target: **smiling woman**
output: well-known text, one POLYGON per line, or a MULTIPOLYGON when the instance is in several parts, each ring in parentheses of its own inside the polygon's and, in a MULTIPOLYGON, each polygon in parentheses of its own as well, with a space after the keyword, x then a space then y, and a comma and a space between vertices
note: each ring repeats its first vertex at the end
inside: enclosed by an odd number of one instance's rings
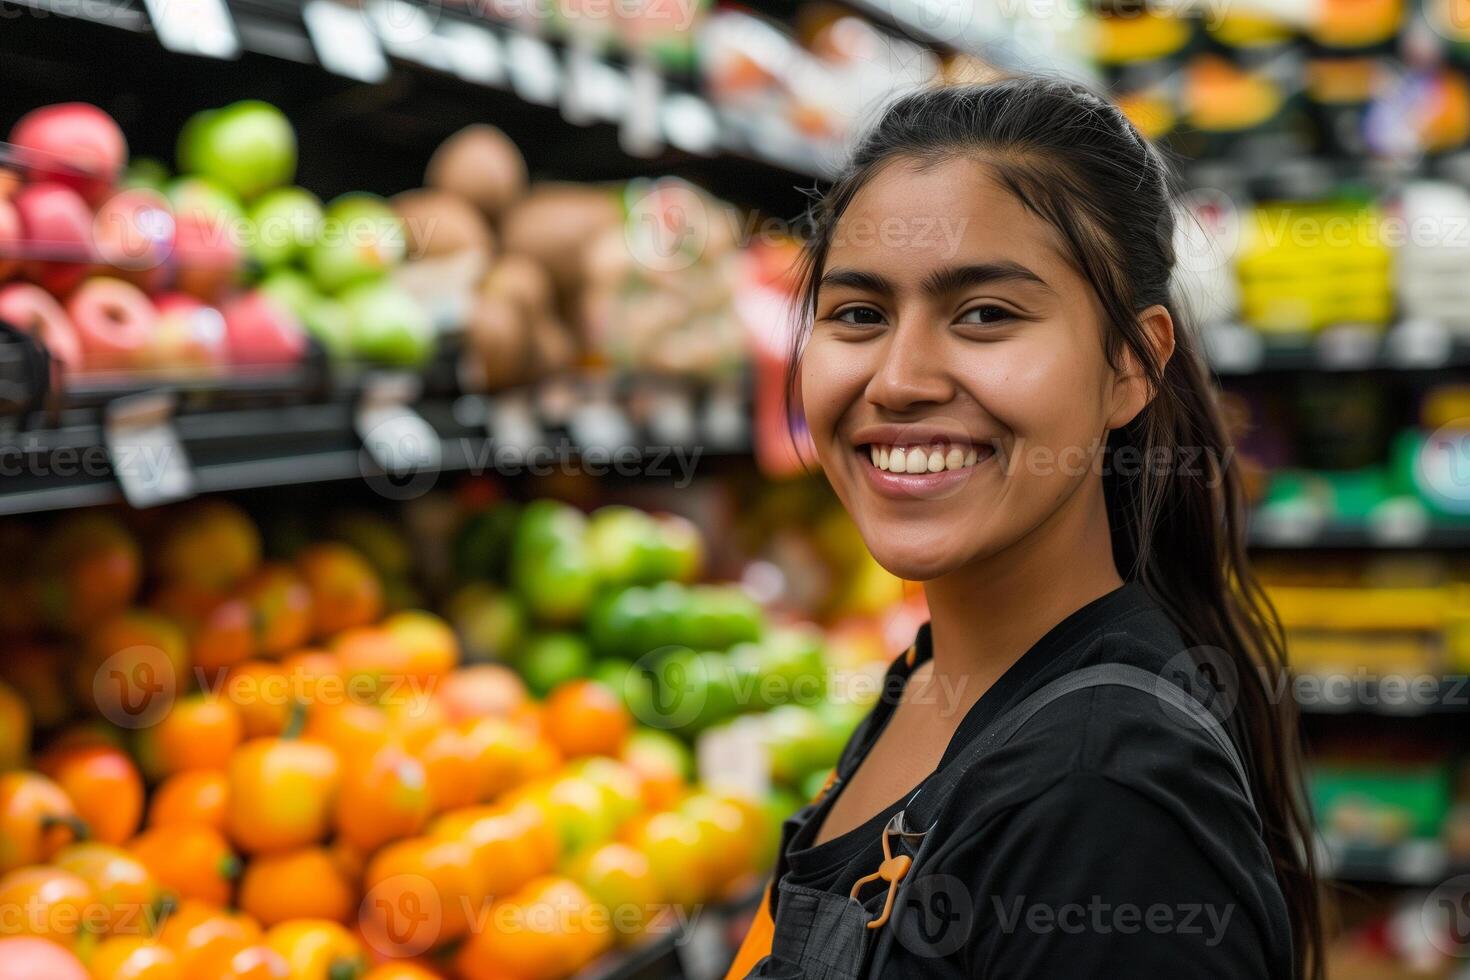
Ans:
POLYGON ((1043 76, 911 93, 889 107, 814 212, 793 354, 792 399, 803 408, 821 467, 878 562, 898 576, 923 583, 932 619, 890 669, 885 695, 847 745, 828 790, 787 822, 774 885, 731 977, 1321 977, 1321 929, 1292 706, 1276 697, 1285 669, 1280 634, 1244 559, 1241 492, 1212 391, 1172 293, 1176 181, 1165 159, 1116 108, 1081 84, 1043 76))

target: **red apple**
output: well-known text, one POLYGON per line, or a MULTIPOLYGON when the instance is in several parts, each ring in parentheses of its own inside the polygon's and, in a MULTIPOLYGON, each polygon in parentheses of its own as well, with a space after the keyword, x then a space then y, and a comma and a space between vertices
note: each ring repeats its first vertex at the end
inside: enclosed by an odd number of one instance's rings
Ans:
POLYGON ((157 320, 157 312, 152 303, 138 288, 122 280, 106 277, 94 277, 83 283, 70 298, 66 307, 81 340, 85 365, 90 369, 109 370, 130 368, 137 364, 151 339, 157 320))
POLYGON ((0 280, 8 279, 16 273, 20 266, 19 260, 12 257, 24 235, 19 213, 9 200, 0 196, 0 280))
POLYGON ((40 287, 29 283, 13 283, 0 288, 0 319, 33 336, 47 348, 60 373, 75 371, 81 367, 83 359, 81 345, 71 320, 56 299, 40 287))
POLYGON ((59 297, 68 292, 87 274, 86 262, 65 261, 66 258, 89 256, 92 225, 92 213, 84 200, 71 188, 53 182, 23 186, 12 199, 20 218, 27 248, 44 254, 49 253, 49 258, 26 261, 26 275, 59 297))
POLYGON ((212 222, 198 214, 176 216, 173 250, 170 263, 176 288, 207 302, 215 301, 236 282, 242 267, 241 251, 226 225, 212 222))
POLYGON ((173 248, 175 225, 172 210, 163 195, 152 190, 135 187, 112 195, 100 205, 93 220, 92 233, 94 249, 100 263, 112 274, 131 282, 148 292, 157 292, 165 283, 168 273, 165 264, 173 248))
POLYGON ((32 180, 61 182, 78 191, 94 204, 100 203, 107 195, 127 163, 128 151, 125 136, 112 117, 97 107, 84 103, 64 103, 37 108, 18 120, 10 134, 8 142, 36 153, 37 159, 25 161, 32 180), (57 172, 55 162, 79 169, 85 173, 57 172))
POLYGON ((227 344, 231 361, 236 364, 290 364, 300 360, 306 351, 306 334, 299 320, 281 304, 257 289, 232 297, 222 308, 226 326, 227 344))
POLYGON ((203 303, 193 296, 181 293, 168 293, 155 298, 154 303, 158 313, 157 323, 145 355, 147 365, 155 368, 193 373, 207 373, 228 362, 225 321, 220 311, 203 303))

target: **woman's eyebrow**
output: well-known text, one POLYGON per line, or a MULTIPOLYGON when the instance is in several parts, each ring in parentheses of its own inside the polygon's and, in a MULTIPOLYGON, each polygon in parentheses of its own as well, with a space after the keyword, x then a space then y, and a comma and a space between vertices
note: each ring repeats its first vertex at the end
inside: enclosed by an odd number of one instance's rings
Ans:
MULTIPOLYGON (((1013 261, 1001 261, 946 267, 936 270, 925 277, 922 288, 931 295, 941 296, 976 286, 1000 282, 1013 282, 1038 286, 1050 292, 1055 292, 1041 277, 1026 267, 1013 261)), ((882 274, 851 268, 835 268, 824 273, 819 282, 819 287, 844 287, 878 294, 891 295, 898 291, 893 283, 882 274)))
POLYGON ((844 287, 879 294, 892 295, 895 291, 892 283, 881 274, 848 268, 838 268, 825 271, 819 282, 819 288, 830 287, 844 287))
POLYGON ((1049 292, 1055 292, 1040 276, 1021 264, 1008 260, 959 266, 949 266, 935 271, 926 276, 923 284, 926 292, 940 296, 976 286, 1000 282, 1012 282, 1039 286, 1049 292))

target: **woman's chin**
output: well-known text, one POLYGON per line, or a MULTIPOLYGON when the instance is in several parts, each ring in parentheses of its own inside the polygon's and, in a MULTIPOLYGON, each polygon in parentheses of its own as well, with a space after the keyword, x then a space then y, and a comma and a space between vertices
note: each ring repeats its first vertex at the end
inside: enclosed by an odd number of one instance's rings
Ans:
POLYGON ((891 574, 906 581, 923 582, 939 578, 960 567, 968 560, 967 556, 947 550, 939 551, 934 548, 896 543, 880 543, 869 541, 868 547, 875 560, 891 574))

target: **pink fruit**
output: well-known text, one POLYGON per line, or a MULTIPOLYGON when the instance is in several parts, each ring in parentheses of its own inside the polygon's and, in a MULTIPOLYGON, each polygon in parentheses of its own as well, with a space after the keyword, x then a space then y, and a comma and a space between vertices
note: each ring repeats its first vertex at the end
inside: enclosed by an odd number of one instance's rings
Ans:
POLYGON ((95 277, 82 284, 68 301, 67 309, 81 341, 84 361, 87 368, 104 370, 125 369, 138 363, 151 338, 157 319, 157 312, 147 297, 137 287, 116 278, 95 277))
POLYGON ((222 308, 226 324, 227 344, 231 362, 238 364, 290 364, 301 360, 306 348, 306 336, 300 321, 282 305, 258 290, 232 297, 222 308))
POLYGON ((20 261, 10 256, 24 236, 20 216, 14 205, 7 199, 0 197, 0 281, 10 278, 20 267, 20 261))
POLYGON ((177 216, 171 264, 176 288, 207 302, 216 301, 237 279, 242 267, 241 251, 225 225, 211 222, 202 216, 191 214, 177 216))
POLYGON ((75 955, 57 943, 41 938, 26 936, 10 936, 0 939, 0 980, 88 980, 88 973, 75 955))
POLYGON ((0 319, 37 338, 48 350, 53 360, 64 372, 80 369, 82 362, 81 344, 71 320, 56 299, 38 286, 28 283, 13 283, 0 288, 0 319))
POLYGON ((86 261, 65 261, 66 258, 89 258, 93 215, 86 203, 76 191, 58 182, 25 185, 15 195, 13 202, 18 213, 28 249, 50 253, 50 259, 27 261, 26 267, 27 276, 60 297, 69 291, 86 275, 86 261))
POLYGON ((152 293, 161 288, 167 277, 165 265, 172 251, 175 229, 172 211, 166 199, 159 192, 135 187, 110 196, 99 206, 92 224, 92 236, 97 259, 113 273, 152 293))
POLYGON ((220 311, 187 294, 169 293, 157 297, 154 302, 159 316, 145 355, 145 360, 150 367, 198 372, 210 370, 228 362, 225 321, 220 311))
POLYGON ((9 143, 46 155, 27 163, 32 180, 61 182, 76 190, 93 203, 101 203, 129 158, 127 144, 123 132, 109 115, 96 107, 85 103, 64 103, 39 108, 28 113, 17 122, 10 134, 9 143), (47 168, 46 163, 58 161, 83 170, 86 174, 58 173, 47 168))

